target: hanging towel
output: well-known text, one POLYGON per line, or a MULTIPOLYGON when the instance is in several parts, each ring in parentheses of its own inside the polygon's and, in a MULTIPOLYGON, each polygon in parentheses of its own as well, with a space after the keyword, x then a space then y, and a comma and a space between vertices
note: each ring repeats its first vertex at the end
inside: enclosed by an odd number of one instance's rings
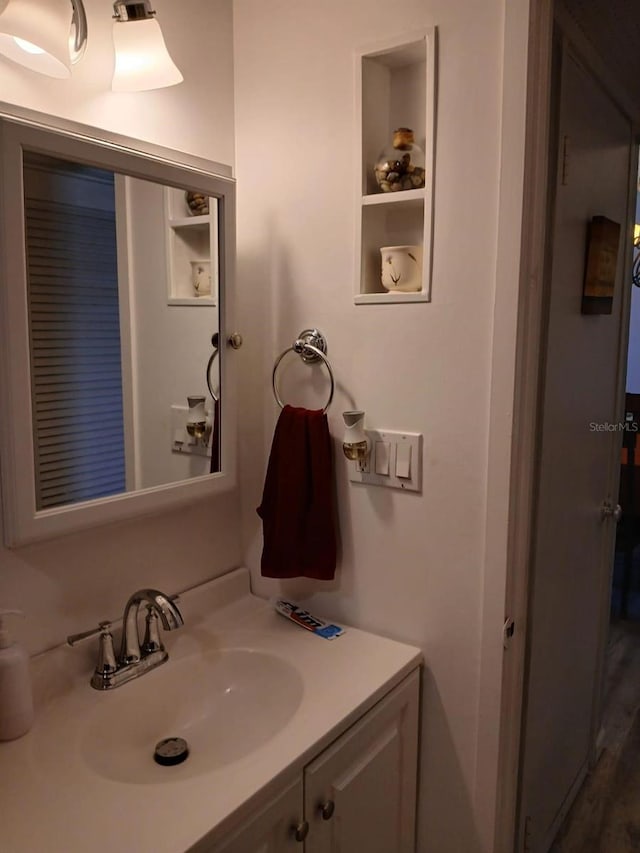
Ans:
POLYGON ((323 412, 287 406, 283 408, 277 423, 270 455, 261 504, 257 511, 263 522, 264 543, 261 564, 262 576, 278 578, 307 577, 322 580, 333 580, 336 563, 336 542, 332 450, 327 418, 323 412))

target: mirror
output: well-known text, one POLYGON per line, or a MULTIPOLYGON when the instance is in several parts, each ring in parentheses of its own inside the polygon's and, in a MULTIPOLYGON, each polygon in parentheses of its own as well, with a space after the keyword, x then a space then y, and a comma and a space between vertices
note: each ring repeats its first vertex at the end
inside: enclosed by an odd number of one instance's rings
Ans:
POLYGON ((232 250, 233 181, 226 175, 214 174, 215 164, 180 162, 175 152, 136 150, 133 140, 87 138, 87 129, 47 128, 13 118, 2 120, 2 285, 6 295, 1 315, 6 359, 3 386, 2 472, 6 544, 16 544, 203 495, 231 469, 227 429, 225 355, 220 349, 226 320, 219 310, 227 301, 232 250))

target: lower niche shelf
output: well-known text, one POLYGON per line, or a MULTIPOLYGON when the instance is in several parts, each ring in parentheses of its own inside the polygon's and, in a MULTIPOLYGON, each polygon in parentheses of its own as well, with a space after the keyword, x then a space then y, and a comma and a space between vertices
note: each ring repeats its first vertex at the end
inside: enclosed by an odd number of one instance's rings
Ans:
POLYGON ((354 301, 355 305, 372 304, 405 303, 428 302, 430 297, 425 292, 399 293, 383 292, 375 293, 358 294, 354 296, 354 301))
POLYGON ((424 265, 429 263, 429 259, 423 257, 422 266, 422 287, 419 291, 407 293, 399 292, 389 292, 383 287, 381 279, 382 260, 383 256, 381 250, 386 247, 403 246, 415 246, 421 249, 425 242, 424 230, 425 226, 425 196, 423 191, 407 192, 407 198, 400 197, 405 193, 393 194, 393 198, 388 201, 382 196, 364 198, 361 209, 361 247, 359 291, 354 298, 355 304, 424 302, 429 300, 429 293, 425 286, 428 277, 424 265))

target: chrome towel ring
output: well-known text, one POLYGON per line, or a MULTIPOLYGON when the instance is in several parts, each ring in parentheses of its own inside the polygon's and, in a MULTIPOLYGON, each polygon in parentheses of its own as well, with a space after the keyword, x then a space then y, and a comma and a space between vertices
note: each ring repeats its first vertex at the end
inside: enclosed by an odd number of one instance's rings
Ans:
POLYGON ((335 387, 334 373, 326 356, 327 346, 325 337, 316 329, 305 329, 299 335, 293 345, 282 352, 275 362, 272 374, 272 384, 274 396, 280 408, 284 408, 284 403, 279 394, 277 383, 277 372, 281 362, 288 353, 294 352, 300 356, 305 364, 314 364, 321 360, 327 369, 330 380, 330 390, 328 399, 322 410, 324 413, 328 409, 333 399, 335 387))

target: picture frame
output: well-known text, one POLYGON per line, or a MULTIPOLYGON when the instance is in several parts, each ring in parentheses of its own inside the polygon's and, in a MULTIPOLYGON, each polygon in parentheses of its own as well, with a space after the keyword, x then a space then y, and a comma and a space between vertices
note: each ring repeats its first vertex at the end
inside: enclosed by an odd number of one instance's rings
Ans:
POLYGON ((612 310, 619 253, 621 229, 621 224, 602 216, 594 216, 589 224, 582 298, 581 312, 588 315, 603 314, 611 314, 612 310))

